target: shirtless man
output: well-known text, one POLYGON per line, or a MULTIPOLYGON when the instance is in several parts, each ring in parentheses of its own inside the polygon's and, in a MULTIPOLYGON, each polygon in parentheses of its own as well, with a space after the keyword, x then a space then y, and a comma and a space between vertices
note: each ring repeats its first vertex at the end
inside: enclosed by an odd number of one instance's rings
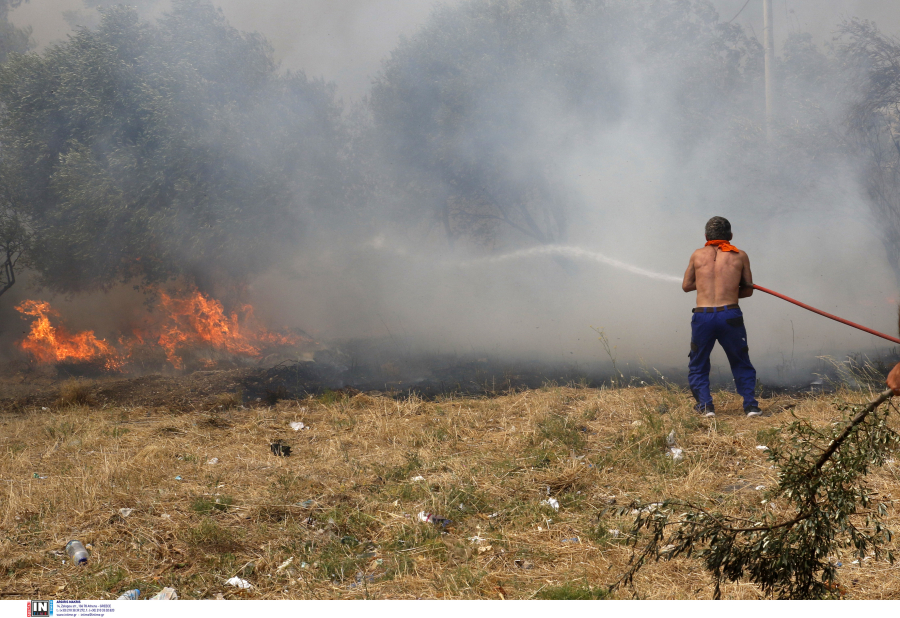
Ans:
POLYGON ((697 402, 695 410, 707 417, 715 416, 709 381, 711 352, 717 340, 725 351, 730 364, 737 391, 743 398, 744 411, 748 418, 762 415, 754 395, 756 381, 756 372, 749 359, 746 331, 737 299, 752 296, 752 277, 748 255, 728 243, 732 237, 730 222, 722 217, 713 217, 705 224, 706 245, 693 253, 683 279, 683 292, 697 291, 696 308, 693 309, 691 347, 688 376, 690 388, 697 402))

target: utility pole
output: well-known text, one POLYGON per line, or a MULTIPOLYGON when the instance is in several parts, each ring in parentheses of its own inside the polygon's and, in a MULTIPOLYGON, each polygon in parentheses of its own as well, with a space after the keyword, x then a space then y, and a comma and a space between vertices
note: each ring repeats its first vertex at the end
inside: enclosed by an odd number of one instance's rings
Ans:
POLYGON ((775 61, 772 0, 763 0, 764 38, 765 62, 765 74, 766 124, 767 139, 771 142, 773 133, 774 113, 774 65, 775 61))

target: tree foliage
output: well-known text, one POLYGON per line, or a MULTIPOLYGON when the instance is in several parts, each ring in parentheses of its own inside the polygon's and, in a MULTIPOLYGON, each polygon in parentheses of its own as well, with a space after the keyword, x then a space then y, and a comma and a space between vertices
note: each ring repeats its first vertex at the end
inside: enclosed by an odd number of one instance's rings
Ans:
POLYGON ((659 148, 685 154, 711 135, 724 118, 748 112, 753 84, 760 74, 761 48, 737 26, 722 23, 707 3, 669 0, 640 3, 617 1, 472 0, 455 7, 439 7, 422 30, 396 47, 373 86, 370 108, 388 160, 396 164, 396 185, 411 195, 410 204, 433 204, 429 212, 417 206, 412 214, 439 222, 450 241, 462 235, 500 229, 512 230, 541 244, 565 240, 570 226, 571 202, 561 166, 564 153, 593 132, 637 116, 660 136, 659 148))
POLYGON ((845 42, 844 50, 854 75, 852 85, 857 93, 850 115, 850 131, 863 161, 861 175, 877 225, 877 230, 896 278, 900 283, 900 40, 883 35, 873 23, 851 19, 843 24, 842 31, 845 42))
POLYGON ((239 281, 271 264, 285 245, 298 239, 304 213, 321 206, 323 195, 334 188, 342 134, 332 88, 298 74, 280 74, 269 46, 260 35, 238 33, 208 1, 177 0, 171 12, 155 23, 141 21, 135 10, 119 6, 105 11, 97 29, 83 29, 42 54, 14 55, 0 71, 0 136, 5 178, 32 230, 26 258, 47 287, 72 292, 108 287, 120 279, 154 283, 185 275, 202 284, 209 277, 239 281))
POLYGON ((769 461, 778 471, 778 486, 766 493, 762 507, 748 513, 728 514, 698 504, 675 500, 649 505, 636 505, 638 512, 632 531, 635 551, 627 571, 613 588, 632 583, 636 573, 650 560, 670 560, 681 556, 698 558, 715 579, 715 598, 720 598, 722 581, 738 582, 745 579, 759 585, 765 594, 791 599, 817 599, 837 595, 835 552, 849 547, 861 561, 869 552, 894 562, 893 552, 885 549, 893 534, 880 521, 888 509, 864 483, 870 469, 883 465, 888 456, 900 447, 900 434, 888 424, 890 407, 881 405, 893 395, 889 389, 863 407, 842 406, 854 415, 822 431, 803 420, 794 421, 780 434, 786 437, 768 450, 769 461), (777 518, 769 508, 776 507, 787 514, 777 518))

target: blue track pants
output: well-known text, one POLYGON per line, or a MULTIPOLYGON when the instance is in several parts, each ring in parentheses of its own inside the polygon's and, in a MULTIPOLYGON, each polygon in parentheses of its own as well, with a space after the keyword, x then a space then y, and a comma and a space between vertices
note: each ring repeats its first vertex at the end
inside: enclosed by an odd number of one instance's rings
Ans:
POLYGON ((710 390, 709 374, 710 370, 710 355, 717 340, 726 353, 732 372, 737 392, 744 398, 744 408, 759 405, 754 395, 756 380, 756 372, 749 359, 747 336, 742 313, 738 308, 706 313, 694 313, 691 322, 692 336, 688 378, 690 388, 697 402, 697 410, 704 411, 714 409, 710 390))

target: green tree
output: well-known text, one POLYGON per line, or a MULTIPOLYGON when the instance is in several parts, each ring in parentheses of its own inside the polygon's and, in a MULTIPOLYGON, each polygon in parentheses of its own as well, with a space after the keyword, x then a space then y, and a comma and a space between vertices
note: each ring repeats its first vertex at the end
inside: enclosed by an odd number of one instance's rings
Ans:
POLYGON ((721 596, 721 582, 748 580, 760 586, 765 594, 790 599, 817 599, 838 595, 836 553, 847 549, 863 561, 871 551, 875 558, 886 557, 892 564, 895 556, 889 546, 893 534, 881 522, 888 508, 865 483, 870 469, 881 466, 900 446, 900 434, 889 425, 890 407, 882 406, 893 394, 888 389, 864 406, 841 406, 854 414, 822 430, 800 419, 779 431, 780 440, 769 449, 769 460, 778 472, 778 486, 766 492, 763 506, 736 513, 722 513, 715 504, 701 504, 674 499, 658 503, 633 505, 637 515, 630 537, 635 550, 628 569, 612 588, 633 583, 634 576, 647 562, 695 556, 715 578, 715 599, 721 596), (776 517, 768 507, 776 506, 787 515, 776 517))
POLYGON ((727 118, 747 112, 760 67, 760 46, 736 26, 722 23, 707 3, 665 0, 643 3, 619 1, 471 0, 455 7, 438 7, 423 29, 394 49, 372 89, 370 107, 382 154, 394 167, 389 182, 408 197, 406 215, 440 225, 450 243, 461 236, 513 231, 541 244, 565 240, 570 226, 572 201, 559 160, 587 134, 615 125, 627 115, 646 117, 647 130, 660 134, 659 148, 688 154, 727 118))
POLYGON ((31 230, 25 258, 45 286, 68 292, 105 288, 124 280, 155 284, 173 277, 186 277, 205 287, 217 282, 239 282, 273 264, 287 244, 297 241, 308 213, 330 206, 325 198, 338 184, 343 133, 332 87, 299 74, 280 74, 268 43, 260 35, 239 33, 208 1, 176 0, 171 11, 155 23, 142 21, 135 10, 120 6, 105 10, 97 29, 83 29, 41 54, 13 55, 0 72, 0 140, 6 179, 31 230))
POLYGON ((876 223, 876 232, 880 237, 896 279, 900 284, 900 40, 883 35, 873 23, 856 20, 844 22, 842 29, 845 45, 846 60, 853 70, 854 78, 850 83, 856 95, 850 118, 851 133, 862 161, 862 179, 876 223))

